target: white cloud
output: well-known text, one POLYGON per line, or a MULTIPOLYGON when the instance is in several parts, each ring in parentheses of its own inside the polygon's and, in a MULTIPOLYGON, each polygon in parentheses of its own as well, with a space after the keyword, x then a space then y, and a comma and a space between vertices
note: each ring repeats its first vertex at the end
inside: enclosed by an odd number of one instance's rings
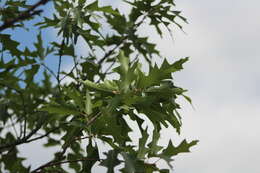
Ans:
MULTIPOLYGON (((186 27, 187 36, 177 35, 175 42, 175 50, 172 54, 180 55, 189 53, 191 60, 185 67, 184 71, 176 75, 176 79, 180 85, 190 89, 189 94, 193 98, 196 110, 194 111, 186 106, 182 112, 184 124, 182 136, 186 136, 190 139, 199 139, 200 143, 193 149, 191 154, 182 155, 176 158, 175 165, 175 172, 188 173, 196 172, 205 173, 215 173, 219 172, 223 173, 234 172, 238 173, 249 172, 256 173, 260 171, 258 164, 259 160, 258 157, 260 140, 258 137, 260 130, 258 123, 260 119, 259 113, 260 109, 258 105, 260 98, 258 92, 259 80, 260 72, 258 67, 260 62, 258 57, 260 52, 258 48, 259 42, 259 33, 260 23, 254 20, 260 17, 260 13, 256 7, 260 5, 259 1, 250 1, 250 3, 243 1, 204 1, 187 1, 177 2, 186 14, 191 24, 186 27)), ((171 49, 167 46, 171 41, 164 41, 161 46, 170 53, 171 49)))

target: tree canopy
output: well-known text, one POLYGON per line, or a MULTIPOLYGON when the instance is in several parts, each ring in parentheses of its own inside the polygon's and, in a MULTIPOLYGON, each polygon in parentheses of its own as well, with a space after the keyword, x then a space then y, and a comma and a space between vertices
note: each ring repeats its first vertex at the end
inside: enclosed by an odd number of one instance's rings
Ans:
POLYGON ((181 117, 178 111, 181 107, 175 100, 179 97, 183 97, 191 104, 191 99, 184 94, 187 90, 175 85, 172 74, 183 69, 183 65, 189 58, 176 59, 174 63, 170 63, 162 56, 155 43, 149 42, 149 37, 139 34, 139 30, 146 24, 155 29, 158 35, 163 36, 162 28, 164 27, 171 33, 172 26, 182 29, 180 22, 187 22, 172 0, 121 0, 130 9, 127 13, 110 5, 103 5, 99 0, 54 0, 40 0, 34 4, 25 0, 7 0, 0 3, 1 7, 0 12, 0 113, 0 171, 5 171, 13 173, 42 172, 91 172, 92 168, 98 165, 106 167, 108 173, 114 173, 116 166, 120 172, 129 173, 142 172, 146 173, 159 172, 163 173, 171 172, 173 157, 181 153, 188 152, 198 141, 189 142, 185 139, 177 146, 170 140, 167 146, 159 146, 158 141, 161 137, 161 129, 171 126, 175 129, 177 134, 181 134, 181 117), (42 139, 44 147, 60 147, 59 151, 51 154, 54 158, 36 168, 23 164, 26 159, 19 154, 21 145, 35 145, 30 143, 42 139), (142 135, 136 145, 129 135, 130 131, 142 135), (17 37, 22 31, 30 33, 28 40, 22 40, 17 37), (161 169, 156 160, 163 160, 169 165, 169 169, 161 169), (46 30, 56 33, 55 39, 51 40, 46 38, 46 30), (102 142, 108 146, 107 150, 101 149, 102 142), (155 59, 161 59, 161 65, 155 64, 155 59), (64 67, 66 62, 70 62, 70 69, 64 67), (76 51, 80 47, 84 47, 85 52, 76 51), (148 126, 152 128, 152 133, 148 132, 148 126), (132 128, 131 124, 135 124, 137 128, 132 128), (48 10, 48 15, 44 11, 48 10))

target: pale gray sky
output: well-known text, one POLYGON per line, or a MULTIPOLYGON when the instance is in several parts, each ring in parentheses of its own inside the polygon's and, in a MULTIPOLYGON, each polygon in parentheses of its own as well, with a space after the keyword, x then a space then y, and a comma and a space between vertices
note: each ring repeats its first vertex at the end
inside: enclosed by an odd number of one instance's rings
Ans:
POLYGON ((169 48, 168 41, 163 41, 161 45, 167 55, 190 56, 191 58, 190 62, 186 65, 184 70, 178 74, 176 79, 180 85, 189 89, 189 94, 193 100, 195 107, 195 111, 187 105, 182 111, 183 119, 183 136, 191 139, 196 138, 200 140, 198 146, 194 147, 191 154, 187 154, 177 157, 174 163, 176 173, 228 173, 232 172, 241 173, 247 172, 254 173, 260 172, 259 164, 260 144, 260 128, 259 124, 260 120, 260 95, 258 90, 260 75, 260 61, 259 57, 260 53, 259 45, 260 41, 260 21, 259 23, 260 13, 259 8, 260 2, 256 0, 247 1, 237 0, 224 0, 214 1, 198 0, 194 1, 190 0, 175 1, 176 3, 188 19, 190 24, 185 26, 186 36, 180 33, 176 34, 174 49, 169 48))
MULTIPOLYGON (((260 61, 259 57, 260 53, 260 20, 260 1, 256 0, 242 1, 244 0, 220 0, 216 1, 202 0, 177 0, 176 2, 178 9, 182 10, 185 17, 188 18, 189 24, 184 26, 185 34, 178 30, 175 31, 173 43, 168 34, 162 41, 157 37, 153 37, 152 41, 158 43, 158 47, 167 58, 171 61, 182 57, 191 56, 190 62, 185 65, 184 70, 176 75, 176 80, 179 85, 189 90, 188 95, 193 99, 195 110, 188 104, 182 101, 185 104, 182 111, 183 121, 182 137, 190 140, 195 139, 201 140, 198 145, 192 149, 192 153, 180 155, 175 158, 174 167, 174 172, 179 173, 246 173, 244 172, 256 173, 260 173, 259 161, 260 147, 260 140, 259 136, 260 132, 260 94, 259 90, 260 78, 260 61)), ((153 30, 148 30, 145 27, 145 33, 153 34, 153 30)), ((34 153, 27 153, 32 158, 37 158, 34 153)), ((172 132, 164 132, 164 137, 172 132)), ((30 146, 27 150, 33 151, 30 146)), ((45 152, 46 156, 43 154, 46 159, 48 152, 45 152)), ((119 1, 112 1, 115 3, 119 1)))

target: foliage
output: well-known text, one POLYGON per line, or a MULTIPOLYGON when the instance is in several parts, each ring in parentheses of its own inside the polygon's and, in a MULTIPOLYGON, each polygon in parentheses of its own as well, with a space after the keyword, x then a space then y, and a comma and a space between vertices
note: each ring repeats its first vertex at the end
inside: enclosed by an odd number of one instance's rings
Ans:
POLYGON ((0 72, 0 170, 12 172, 68 172, 64 166, 65 163, 76 172, 91 172, 91 168, 97 164, 106 167, 108 173, 113 173, 118 165, 123 165, 120 171, 126 173, 143 172, 147 173, 157 171, 164 173, 170 171, 172 158, 180 153, 189 152, 190 147, 196 145, 197 141, 188 142, 184 139, 177 147, 170 141, 167 147, 163 147, 158 144, 161 128, 170 126, 174 127, 179 135, 181 128, 181 117, 178 112, 180 106, 176 101, 177 97, 182 96, 190 102, 192 101, 183 93, 187 90, 174 86, 172 73, 182 70, 187 58, 180 59, 171 64, 165 58, 159 66, 153 60, 160 57, 160 53, 155 44, 150 42, 148 38, 137 33, 146 21, 150 27, 154 27, 158 34, 162 36, 162 26, 170 31, 170 27, 182 27, 177 21, 187 21, 175 8, 173 0, 144 0, 124 1, 131 9, 128 14, 124 14, 120 11, 110 6, 102 6, 99 1, 78 0, 78 1, 57 0, 49 2, 54 8, 52 17, 42 16, 40 8, 48 2, 43 0, 31 5, 24 0, 8 0, 2 4, 1 12, 0 42, 1 48, 0 72), (41 139, 45 139, 44 147, 58 147, 62 149, 54 154, 52 160, 34 169, 23 164, 24 158, 19 155, 19 146, 41 139), (27 47, 24 43, 13 38, 15 31, 25 29, 29 32, 35 28, 39 30, 33 47, 27 47), (50 42, 42 37, 42 32, 48 29, 57 30, 57 40, 50 42), (169 164, 170 169, 160 169, 156 163, 149 160, 155 158, 164 160, 169 164), (68 71, 63 71, 62 62, 68 57, 72 59, 74 66, 68 71), (84 39, 84 44, 87 54, 82 56, 78 55, 76 50, 80 40, 84 39), (140 132, 142 135, 137 146, 129 135, 130 131, 140 132), (149 120, 154 132, 150 135, 147 128, 143 126, 144 120, 143 115, 149 120), (103 151, 96 141, 101 141, 109 146, 109 151, 103 151), (49 67, 50 63, 46 63, 49 57, 58 62, 57 67, 49 67), (132 129, 129 124, 133 121, 137 123, 138 128, 132 129), (142 67, 146 63, 149 69, 146 74, 142 67), (104 152, 104 156, 99 155, 104 152))

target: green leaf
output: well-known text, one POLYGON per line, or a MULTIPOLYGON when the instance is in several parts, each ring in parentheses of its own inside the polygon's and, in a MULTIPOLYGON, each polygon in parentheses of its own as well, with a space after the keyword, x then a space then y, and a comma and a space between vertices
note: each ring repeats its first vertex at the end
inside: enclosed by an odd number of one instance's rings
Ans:
POLYGON ((100 11, 106 13, 117 15, 120 15, 120 13, 116 12, 118 11, 113 10, 111 6, 108 6, 98 7, 98 1, 95 1, 84 8, 87 10, 92 11, 100 11))
POLYGON ((190 152, 190 148, 198 143, 198 142, 199 141, 195 140, 189 143, 185 140, 184 140, 176 147, 174 146, 171 141, 169 143, 166 149, 163 150, 161 154, 157 155, 162 158, 167 162, 169 166, 171 166, 170 163, 172 161, 171 157, 175 156, 181 153, 183 153, 190 152))
POLYGON ((95 75, 99 75, 100 67, 99 65, 90 60, 88 60, 84 61, 84 62, 80 64, 82 68, 82 77, 85 79, 87 79, 91 81, 94 81, 94 77, 95 75))
POLYGON ((89 90, 86 90, 86 94, 85 107, 85 111, 87 115, 93 114, 91 113, 93 112, 92 109, 91 96, 90 97, 89 90))
POLYGON ((116 150, 111 150, 107 153, 105 153, 106 157, 106 159, 102 161, 100 165, 106 167, 107 167, 107 173, 114 173, 114 168, 121 163, 118 159, 117 156, 118 158, 118 153, 120 153, 116 150))
POLYGON ((130 67, 130 63, 129 58, 125 56, 123 51, 120 51, 118 58, 120 63, 120 66, 114 69, 114 71, 120 74, 120 81, 119 86, 120 90, 124 93, 127 93, 129 91, 131 83, 136 79, 136 75, 135 72, 138 67, 138 63, 137 62, 135 63, 130 67))
POLYGON ((17 48, 20 43, 16 41, 11 39, 11 35, 7 34, 0 34, 0 41, 3 46, 3 50, 5 50, 9 51, 12 56, 19 56, 17 57, 21 56, 22 52, 21 54, 21 51, 17 48))
POLYGON ((118 58, 119 56, 120 67, 122 74, 126 74, 128 72, 129 66, 129 58, 128 58, 125 56, 123 51, 120 51, 119 55, 118 58))
POLYGON ((4 125, 8 119, 10 116, 10 114, 9 116, 7 109, 8 111, 8 104, 6 103, 0 103, 0 121, 3 121, 4 125))
POLYGON ((31 83, 34 79, 34 78, 36 75, 40 67, 40 65, 36 64, 37 65, 32 65, 30 69, 26 70, 25 71, 25 75, 26 77, 24 81, 27 83, 27 87, 29 87, 31 83))
POLYGON ((194 108, 191 98, 183 94, 181 95, 190 103, 193 108, 194 110, 194 108))
POLYGON ((79 91, 74 87, 64 87, 63 90, 65 92, 66 96, 67 96, 72 99, 75 106, 79 107, 80 110, 84 110, 86 105, 85 104, 84 98, 80 91, 79 91))
MULTIPOLYGON (((77 172, 81 172, 80 171, 81 166, 79 162, 69 162, 69 167, 73 169, 77 172)), ((79 156, 76 154, 69 153, 67 156, 68 161, 70 161, 77 160, 79 156)))
POLYGON ((147 154, 150 149, 146 147, 146 143, 148 139, 149 135, 147 132, 148 128, 145 129, 147 130, 142 131, 142 136, 139 140, 139 148, 137 158, 140 159, 144 159, 146 154, 147 154))
POLYGON ((123 156, 125 162, 125 166, 124 170, 128 173, 135 173, 136 169, 135 168, 135 158, 134 156, 124 152, 121 152, 123 153, 119 153, 123 156))
POLYGON ((83 26, 83 20, 81 14, 81 12, 79 8, 74 8, 72 9, 74 16, 75 20, 76 19, 78 26, 80 26, 81 29, 83 26))
POLYGON ((183 58, 177 61, 172 64, 169 64, 166 59, 164 61, 161 67, 165 73, 171 73, 179 71, 183 69, 183 64, 189 60, 189 57, 185 57, 187 58, 183 58))
POLYGON ((149 148, 150 148, 149 155, 155 155, 160 151, 162 150, 160 149, 164 149, 163 148, 162 146, 158 146, 158 141, 160 137, 160 133, 156 126, 154 126, 153 135, 152 141, 148 144, 149 148))
POLYGON ((96 162, 100 160, 98 148, 95 144, 95 146, 92 145, 92 141, 90 140, 89 139, 89 143, 87 147, 86 154, 87 152, 87 157, 86 161, 83 162, 83 167, 82 172, 91 173, 91 169, 94 165, 96 162))
POLYGON ((116 96, 112 98, 108 101, 108 105, 106 111, 105 109, 106 113, 111 113, 116 110, 116 107, 117 109, 120 105, 122 99, 120 95, 116 95, 116 96))
POLYGON ((37 54, 41 60, 44 60, 45 56, 45 50, 43 46, 43 42, 41 34, 41 32, 39 32, 39 34, 37 36, 37 41, 38 42, 34 43, 34 45, 36 49, 37 54))
POLYGON ((48 105, 44 107, 39 109, 41 111, 46 111, 53 114, 58 114, 62 116, 67 115, 71 115, 69 114, 77 115, 81 113, 78 110, 71 106, 67 105, 48 105))
POLYGON ((68 45, 66 44, 62 44, 64 45, 60 44, 59 44, 55 42, 50 43, 59 50, 62 50, 62 52, 59 51, 59 52, 54 55, 58 55, 59 57, 60 53, 63 55, 66 55, 74 57, 75 56, 75 52, 73 44, 68 45))
POLYGON ((172 64, 169 64, 166 59, 164 61, 160 68, 155 64, 152 68, 150 65, 150 70, 148 75, 146 76, 141 75, 139 81, 139 88, 145 88, 149 86, 159 85, 162 80, 171 79, 172 79, 171 74, 180 70, 183 69, 183 65, 187 60, 188 62, 188 56, 187 58, 181 59, 177 61, 172 64))
POLYGON ((181 153, 190 152, 190 148, 198 143, 198 141, 196 140, 189 143, 185 140, 184 140, 176 147, 174 147, 171 141, 169 142, 168 147, 164 150, 163 150, 162 154, 168 156, 174 156, 181 153))
POLYGON ((55 146, 60 145, 60 140, 57 140, 52 138, 48 138, 47 144, 46 142, 44 145, 46 147, 51 147, 55 146))
POLYGON ((123 117, 122 112, 115 110, 117 109, 111 110, 107 110, 109 109, 109 105, 107 108, 103 108, 102 111, 102 116, 99 117, 91 126, 91 132, 94 134, 99 134, 100 136, 102 135, 111 136, 113 139, 114 144, 116 144, 120 146, 124 146, 127 141, 131 141, 129 136, 128 133, 132 131, 132 130, 126 122, 123 117))
POLYGON ((115 83, 111 82, 113 81, 107 81, 103 84, 98 84, 88 80, 86 80, 82 82, 88 87, 88 88, 93 89, 97 91, 106 92, 106 93, 115 94, 117 92, 118 88, 117 89, 115 83))

